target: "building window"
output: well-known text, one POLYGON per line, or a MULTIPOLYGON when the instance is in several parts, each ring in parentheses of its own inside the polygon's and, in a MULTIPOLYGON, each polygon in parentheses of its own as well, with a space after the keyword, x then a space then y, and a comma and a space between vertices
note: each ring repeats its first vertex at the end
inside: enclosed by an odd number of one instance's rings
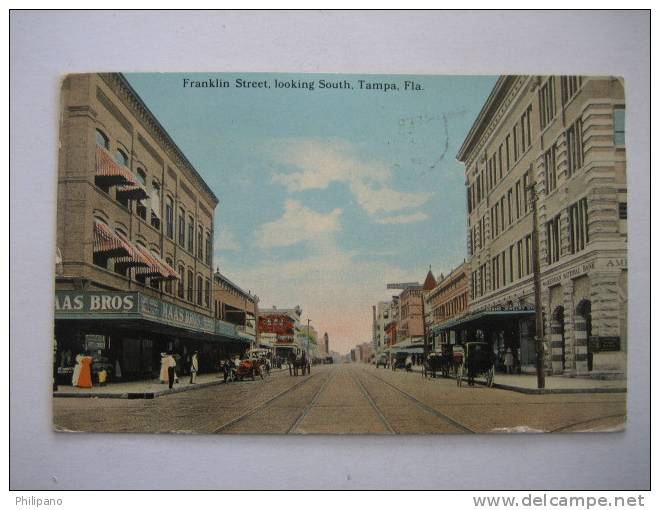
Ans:
POLYGON ((109 149, 109 140, 107 136, 102 132, 98 129, 96 129, 96 142, 97 146, 101 147, 107 150, 109 149))
POLYGON ((514 161, 515 163, 518 159, 519 155, 518 134, 518 130, 519 128, 517 123, 513 128, 513 149, 514 161))
MULTIPOLYGON (((151 287, 155 289, 160 289, 160 280, 152 277, 149 282, 151 287)), ((158 260, 160 257, 159 253, 154 250, 152 250, 152 253, 158 260)))
POLYGON ((168 238, 173 239, 174 237, 174 222, 173 213, 174 209, 173 204, 173 200, 169 197, 167 197, 166 206, 166 234, 168 238))
POLYGON ((179 265, 179 279, 177 289, 177 295, 180 299, 184 299, 185 273, 185 269, 183 265, 179 265))
POLYGON ((521 205, 520 201, 521 195, 521 182, 519 179, 516 183, 515 188, 516 211, 516 220, 518 220, 521 216, 521 205))
POLYGON ((188 242, 187 250, 192 254, 194 254, 194 220, 192 216, 189 216, 188 223, 188 238, 187 242, 188 242))
POLYGON ((203 302, 203 280, 201 276, 197 276, 197 287, 196 291, 197 297, 197 304, 201 306, 203 302))
POLYGON ((527 235, 525 238, 525 275, 530 274, 531 270, 531 251, 532 245, 531 247, 532 242, 531 235, 527 235))
POLYGON ((556 169, 556 146, 552 145, 544 154, 544 167, 545 171, 546 191, 546 195, 556 189, 557 184, 556 169))
POLYGON ((561 90, 561 95, 562 105, 566 105, 578 92, 581 86, 582 86, 583 80, 581 76, 562 76, 560 80, 561 90))
POLYGON ((510 135, 507 135, 505 140, 506 152, 506 167, 507 173, 510 169, 510 135))
POLYGON ((539 102, 540 124, 541 129, 545 128, 554 117, 555 115, 555 87, 554 76, 550 76, 539 90, 539 102))
POLYGON ((513 262, 514 256, 514 246, 510 244, 509 251, 509 282, 513 282, 515 278, 514 273, 514 266, 513 262))
POLYGON ((627 202, 622 202, 618 204, 619 219, 626 220, 627 220, 627 202))
POLYGON ((519 240, 516 245, 517 249, 517 278, 519 279, 523 277, 523 254, 522 245, 523 241, 519 240))
POLYGON ((203 234, 203 228, 200 224, 198 227, 197 242, 197 258, 201 260, 202 260, 203 256, 204 245, 203 234))
POLYGON ((210 292, 211 294, 210 287, 210 280, 207 279, 205 282, 205 303, 206 307, 210 307, 210 292))
POLYGON ((211 233, 207 231, 206 234, 206 248, 205 253, 206 257, 205 258, 207 265, 211 266, 212 252, 212 248, 211 233))
MULTIPOLYGON (((172 284, 172 280, 167 279, 165 283, 165 292, 169 294, 172 294, 173 289, 172 284)), ((165 260, 168 265, 173 268, 173 262, 171 258, 167 257, 165 260)))
POLYGON ((181 247, 185 247, 185 211, 180 207, 178 217, 178 243, 181 247))
POLYGON ((523 208, 525 213, 527 213, 529 209, 530 205, 531 192, 530 187, 530 170, 527 170, 523 176, 523 188, 524 206, 523 208))
POLYGON ((190 270, 188 270, 187 275, 187 300, 191 302, 194 302, 194 293, 193 295, 194 279, 193 272, 190 270))
POLYGON ((620 146, 625 145, 625 109, 622 107, 615 107, 614 112, 614 141, 615 145, 620 146))
POLYGON ((585 197, 569 207, 569 238, 571 255, 584 249, 589 240, 588 231, 588 220, 587 199, 585 197))
MULTIPOLYGON (((141 219, 146 221, 147 215, 147 209, 145 203, 141 200, 136 200, 136 213, 141 219)), ((137 176, 139 183, 146 187, 146 173, 141 168, 137 168, 137 176)))
POLYGON ((546 259, 548 264, 552 264, 558 261, 560 257, 560 216, 558 215, 546 223, 547 254, 546 259))
POLYGON ((152 182, 151 205, 151 226, 160 231, 161 225, 161 219, 160 221, 161 214, 160 203, 161 205, 160 196, 160 186, 158 182, 154 181, 152 182))
POLYGON ((117 163, 126 167, 128 167, 128 157, 125 152, 120 149, 118 149, 115 155, 115 159, 117 163))
POLYGON ((583 143, 582 120, 578 119, 574 124, 570 126, 566 132, 568 157, 568 175, 569 177, 582 167, 583 163, 583 143))

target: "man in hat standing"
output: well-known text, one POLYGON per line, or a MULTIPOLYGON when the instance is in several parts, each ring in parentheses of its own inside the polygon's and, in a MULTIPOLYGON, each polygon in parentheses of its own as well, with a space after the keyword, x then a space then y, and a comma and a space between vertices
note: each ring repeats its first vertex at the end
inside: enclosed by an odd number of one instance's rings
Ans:
POLYGON ((199 367, 198 355, 198 351, 194 351, 194 352, 191 359, 190 372, 190 384, 195 384, 195 381, 196 377, 199 367))

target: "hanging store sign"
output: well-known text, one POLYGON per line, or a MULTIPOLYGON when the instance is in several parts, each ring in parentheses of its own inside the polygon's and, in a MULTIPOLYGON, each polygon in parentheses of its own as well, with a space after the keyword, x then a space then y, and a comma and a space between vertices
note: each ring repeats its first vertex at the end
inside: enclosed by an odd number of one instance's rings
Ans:
POLYGON ((87 334, 84 338, 85 350, 89 352, 98 350, 102 350, 106 348, 105 340, 105 336, 92 334, 87 334))
POLYGON ((164 301, 141 294, 139 295, 140 311, 145 317, 151 317, 161 322, 167 323, 176 326, 211 333, 215 333, 215 323, 214 319, 164 301))

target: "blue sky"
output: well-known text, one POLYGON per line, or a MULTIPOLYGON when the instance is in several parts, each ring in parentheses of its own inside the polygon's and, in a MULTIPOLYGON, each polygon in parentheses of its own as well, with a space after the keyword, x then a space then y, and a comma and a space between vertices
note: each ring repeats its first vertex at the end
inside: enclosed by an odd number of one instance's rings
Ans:
POLYGON ((234 73, 214 74, 127 74, 129 81, 219 198, 215 219, 215 266, 244 288, 260 295, 260 307, 300 305, 318 331, 328 331, 332 348, 344 353, 356 344, 371 339, 371 305, 390 296, 384 285, 392 281, 422 281, 430 264, 435 274, 449 271, 466 257, 466 214, 464 170, 454 157, 494 84, 497 77, 351 75, 234 73), (230 88, 183 88, 183 78, 197 80, 219 77, 230 82, 230 88), (274 81, 315 81, 315 90, 274 89, 274 81), (396 84, 400 90, 360 90, 358 80, 396 84), (233 87, 237 78, 267 82, 271 88, 247 89, 233 87), (318 89, 319 80, 338 82, 348 79, 354 89, 318 89), (421 85, 422 91, 402 90, 406 79, 421 85))

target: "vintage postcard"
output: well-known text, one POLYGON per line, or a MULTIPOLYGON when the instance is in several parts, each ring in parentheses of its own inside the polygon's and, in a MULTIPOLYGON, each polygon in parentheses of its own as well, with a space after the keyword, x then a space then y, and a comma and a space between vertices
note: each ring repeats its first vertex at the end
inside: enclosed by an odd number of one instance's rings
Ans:
POLYGON ((615 76, 435 76, 256 73, 71 74, 62 80, 58 179, 53 356, 53 424, 56 431, 291 434, 401 434, 619 431, 625 427, 627 378, 627 205, 624 80, 615 76))

